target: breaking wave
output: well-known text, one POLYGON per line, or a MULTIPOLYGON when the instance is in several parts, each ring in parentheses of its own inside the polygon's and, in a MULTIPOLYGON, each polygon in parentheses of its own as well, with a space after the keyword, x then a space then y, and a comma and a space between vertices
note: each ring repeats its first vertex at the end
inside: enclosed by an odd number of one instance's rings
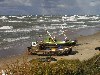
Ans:
POLYGON ((1 29, 13 29, 13 26, 3 26, 1 27, 0 28, 1 29))
POLYGON ((3 41, 12 42, 16 41, 21 40, 29 39, 31 37, 27 36, 29 37, 23 37, 15 38, 11 38, 3 39, 3 41))

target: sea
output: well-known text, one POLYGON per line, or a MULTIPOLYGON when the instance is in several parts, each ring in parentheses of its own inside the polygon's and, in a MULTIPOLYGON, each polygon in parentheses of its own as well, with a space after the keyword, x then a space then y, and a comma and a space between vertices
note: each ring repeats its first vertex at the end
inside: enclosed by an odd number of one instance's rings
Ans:
POLYGON ((0 58, 10 57, 13 56, 20 55, 26 51, 27 49, 31 44, 31 42, 35 40, 39 40, 40 35, 41 36, 43 40, 47 36, 55 37, 61 40, 63 40, 65 36, 65 34, 68 39, 77 39, 77 37, 82 36, 92 35, 93 34, 99 31, 100 31, 100 15, 25 15, 9 16, 2 16, 4 15, 0 16, 0 58), (48 30, 48 34, 47 32, 48 30))

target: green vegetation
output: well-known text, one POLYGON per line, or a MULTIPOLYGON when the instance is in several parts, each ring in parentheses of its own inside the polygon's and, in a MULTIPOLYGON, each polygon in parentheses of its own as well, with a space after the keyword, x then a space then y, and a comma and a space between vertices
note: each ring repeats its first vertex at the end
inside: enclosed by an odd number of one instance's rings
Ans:
POLYGON ((40 62, 34 59, 28 62, 27 59, 24 59, 22 63, 21 62, 21 65, 19 61, 16 61, 16 62, 9 65, 9 63, 4 69, 4 71, 9 75, 11 75, 12 72, 12 75, 100 75, 100 54, 98 55, 97 55, 90 59, 86 61, 79 61, 78 59, 74 60, 68 60, 64 59, 58 60, 58 61, 54 63, 46 62, 40 62))

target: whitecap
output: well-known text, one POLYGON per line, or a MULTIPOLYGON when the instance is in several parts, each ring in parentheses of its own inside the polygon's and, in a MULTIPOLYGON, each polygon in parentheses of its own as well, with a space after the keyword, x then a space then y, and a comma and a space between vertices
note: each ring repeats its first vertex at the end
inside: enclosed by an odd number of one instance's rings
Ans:
POLYGON ((17 17, 15 16, 8 16, 11 17, 17 17))
POLYGON ((62 19, 67 19, 69 17, 63 16, 62 15, 62 19))
POLYGON ((19 21, 13 20, 15 21, 8 21, 10 20, 6 21, 6 22, 10 22, 14 23, 15 22, 19 22, 19 23, 24 21, 19 21))
POLYGON ((94 17, 90 17, 95 20, 99 19, 100 18, 96 16, 92 16, 94 17))
POLYGON ((91 19, 89 17, 85 16, 78 16, 77 20, 78 19, 85 19, 83 20, 91 19))
POLYGON ((67 22, 69 23, 73 23, 80 24, 84 24, 86 22, 81 21, 79 22, 67 22))
MULTIPOLYGON (((19 19, 23 19, 27 16, 22 16, 20 17, 16 17, 19 19)), ((29 17, 30 17, 30 16, 29 15, 29 17)))
POLYGON ((44 22, 44 20, 37 20, 37 22, 44 22))
POLYGON ((5 16, 1 16, 0 19, 9 19, 5 16))
POLYGON ((15 38, 11 38, 3 39, 3 41, 12 42, 20 40, 29 39, 30 37, 28 35, 27 37, 23 37, 15 38))
POLYGON ((6 32, 28 32, 32 31, 32 28, 21 28, 23 29, 19 28, 21 29, 15 29, 3 31, 6 32))
POLYGON ((60 22, 60 20, 58 19, 52 19, 51 22, 60 22))
POLYGON ((0 28, 1 29, 13 29, 13 26, 3 26, 1 27, 0 28))
POLYGON ((51 24, 51 26, 58 26, 61 25, 59 26, 63 25, 67 25, 67 23, 62 23, 64 24, 51 24))
POLYGON ((76 21, 78 20, 74 17, 76 16, 69 16, 71 17, 67 18, 67 21, 76 21))
POLYGON ((87 22, 96 23, 100 23, 100 19, 99 21, 89 21, 87 22))
POLYGON ((76 26, 74 25, 70 26, 66 26, 69 28, 72 28, 76 26))

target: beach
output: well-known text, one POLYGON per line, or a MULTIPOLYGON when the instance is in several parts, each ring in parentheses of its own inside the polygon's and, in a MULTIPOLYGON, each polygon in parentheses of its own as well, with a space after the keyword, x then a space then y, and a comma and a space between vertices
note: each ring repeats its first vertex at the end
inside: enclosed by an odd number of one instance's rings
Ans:
POLYGON ((79 59, 80 61, 87 60, 91 58, 96 55, 100 54, 100 51, 99 50, 95 50, 96 47, 100 47, 100 32, 98 32, 92 35, 85 36, 81 36, 77 38, 78 40, 78 44, 80 45, 73 47, 73 52, 75 52, 71 55, 61 57, 57 57, 57 59, 62 59, 60 58, 65 59, 79 59))
MULTIPOLYGON (((93 57, 94 56, 99 54, 100 52, 99 50, 95 50, 96 47, 100 47, 100 32, 98 32, 92 35, 84 36, 82 36, 81 35, 77 38, 78 42, 78 45, 74 47, 73 46, 73 51, 70 55, 66 56, 52 56, 58 60, 63 59, 79 59, 81 61, 87 60, 93 57)), ((15 56, 8 57, 4 58, 0 58, 0 67, 3 65, 10 63, 16 62, 18 59, 21 63, 23 60, 23 58, 27 58, 28 60, 28 61, 32 59, 40 58, 41 57, 45 57, 45 56, 27 55, 27 53, 23 53, 23 54, 15 56)))

